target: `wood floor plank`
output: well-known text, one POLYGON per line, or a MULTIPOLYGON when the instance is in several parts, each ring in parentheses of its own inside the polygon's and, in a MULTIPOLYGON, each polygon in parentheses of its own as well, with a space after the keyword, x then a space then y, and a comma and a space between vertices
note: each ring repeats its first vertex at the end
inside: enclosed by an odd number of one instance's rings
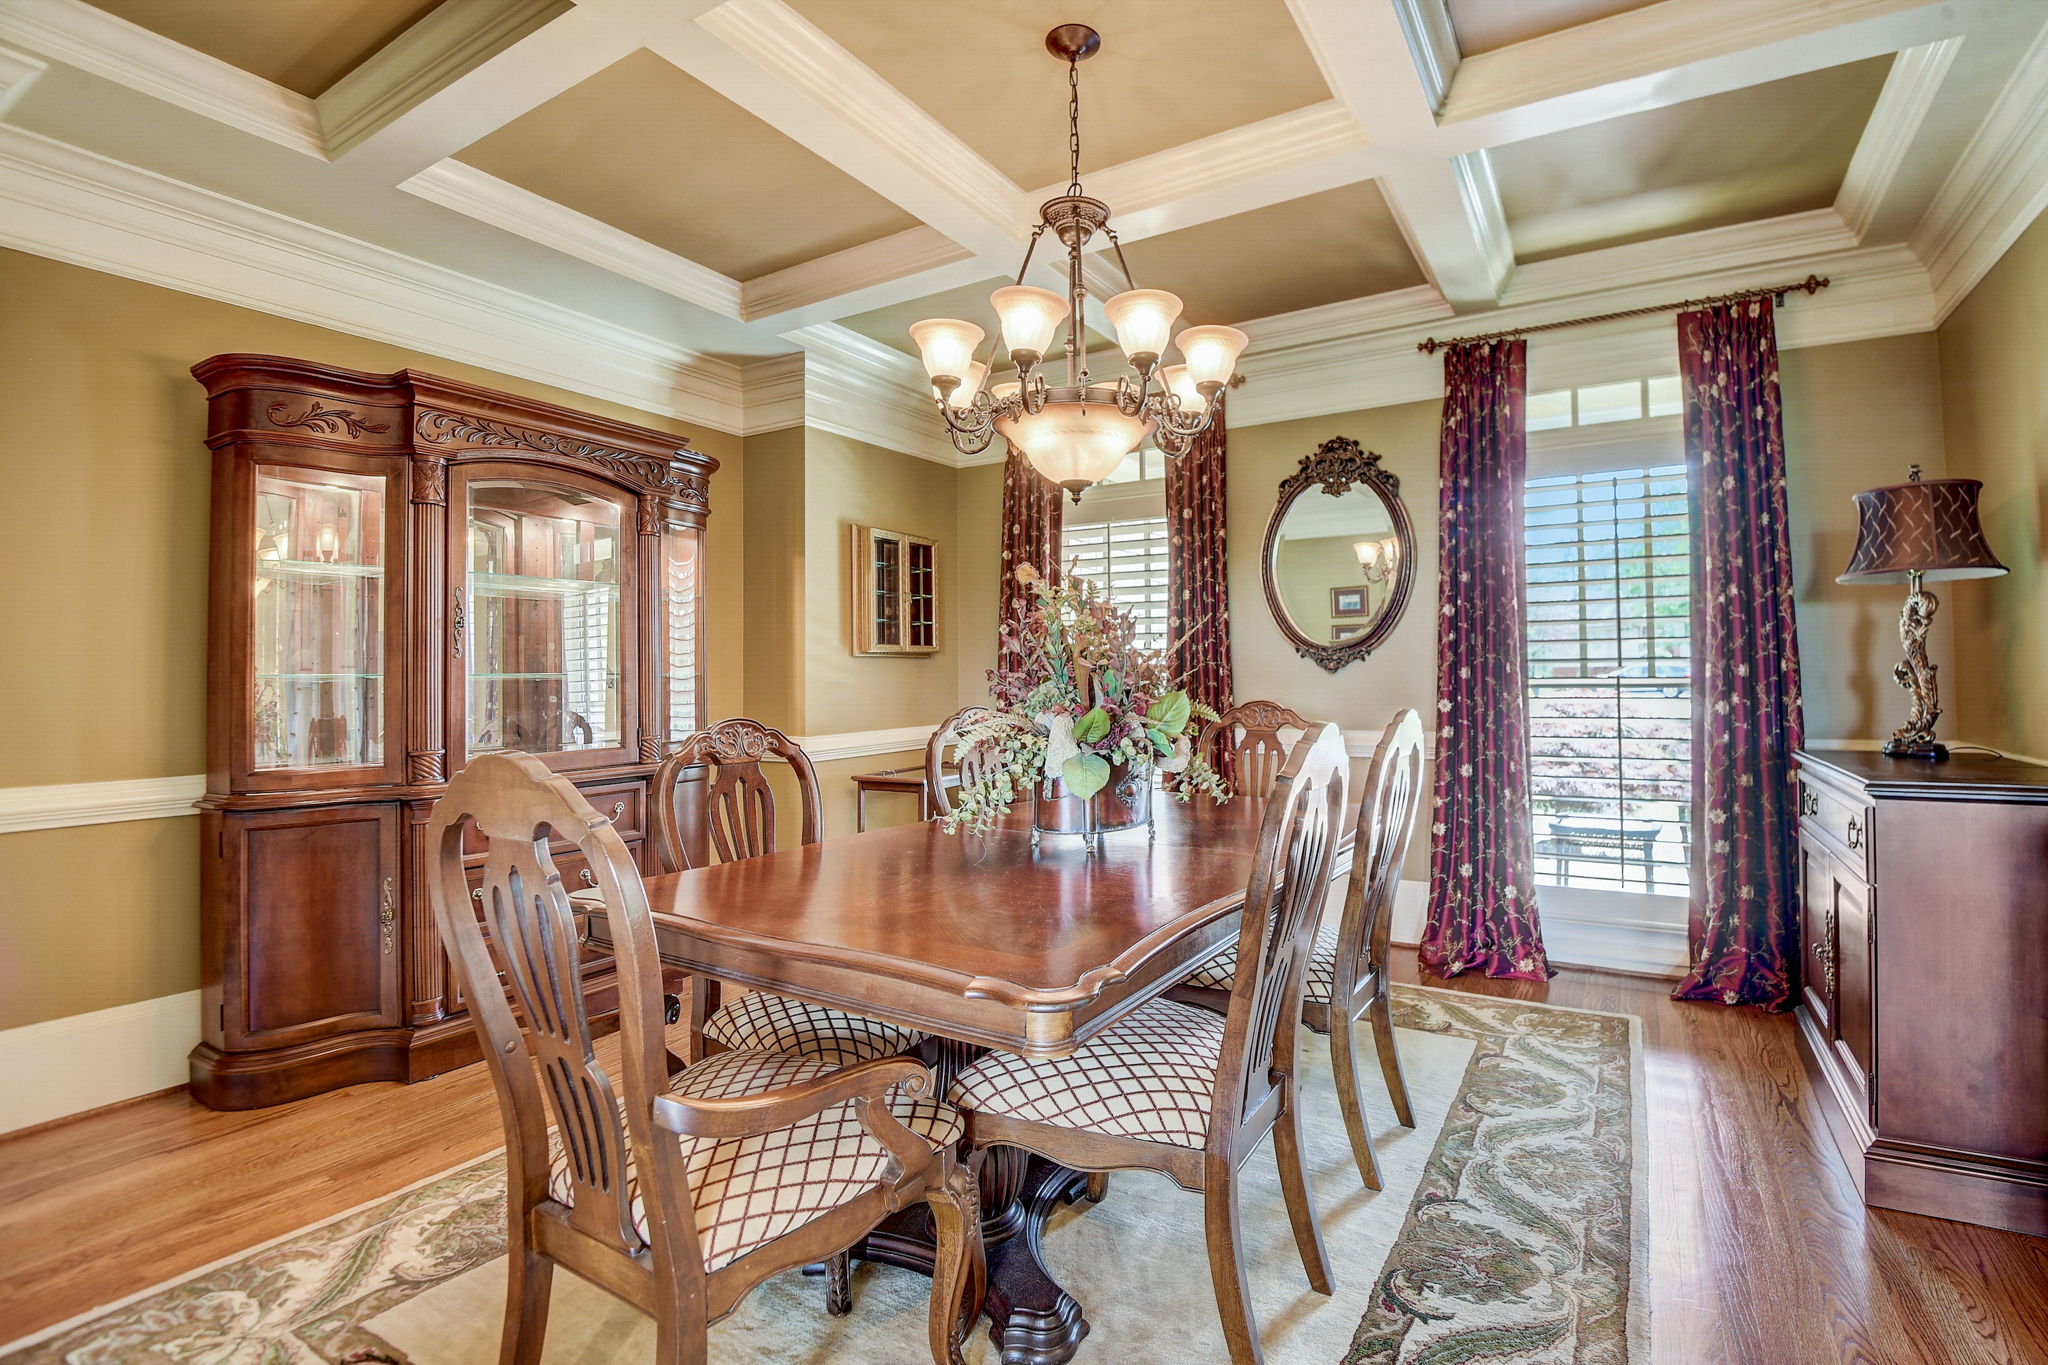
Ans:
MULTIPOLYGON (((2048 1240, 1864 1207, 1834 1150, 1799 1063, 1790 1020, 1749 1011, 1671 1002, 1666 981, 1568 969, 1550 983, 1428 978, 1426 984, 1493 996, 1634 1014, 1643 1020, 1653 1356, 1658 1365, 2048 1365, 2048 1240)), ((497 1109, 484 1071, 473 1067, 413 1086, 372 1085, 252 1114, 217 1114, 173 1093, 0 1140, 0 1341, 11 1340, 423 1179, 500 1146, 497 1109)), ((1399 953, 1396 979, 1423 981, 1411 952, 1399 953)))

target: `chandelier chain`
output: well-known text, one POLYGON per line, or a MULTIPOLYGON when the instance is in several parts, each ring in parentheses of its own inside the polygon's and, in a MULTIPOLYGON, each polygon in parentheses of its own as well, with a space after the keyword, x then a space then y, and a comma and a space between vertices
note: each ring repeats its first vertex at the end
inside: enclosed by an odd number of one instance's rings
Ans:
POLYGON ((1080 160, 1081 146, 1079 123, 1078 60, 1070 57, 1069 65, 1070 179, 1068 195, 1079 196, 1082 192, 1080 180, 1080 160))

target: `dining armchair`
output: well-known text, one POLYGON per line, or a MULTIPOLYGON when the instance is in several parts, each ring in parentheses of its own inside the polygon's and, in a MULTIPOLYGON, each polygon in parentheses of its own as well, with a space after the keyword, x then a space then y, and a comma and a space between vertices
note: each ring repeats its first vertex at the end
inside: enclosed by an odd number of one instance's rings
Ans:
POLYGON ((1277 775, 1266 806, 1238 930, 1238 957, 1256 968, 1237 976, 1224 1015, 1163 998, 1141 1005, 1063 1058, 1043 1061, 994 1052, 959 1074, 948 1094, 967 1114, 969 1147, 1017 1146, 1079 1171, 1152 1169, 1205 1198, 1205 1227, 1213 1285, 1233 1365, 1258 1365, 1262 1358, 1240 1242, 1237 1178, 1250 1152, 1271 1135, 1292 1229, 1311 1287, 1326 1295, 1334 1286, 1302 1158, 1296 1066, 1296 1042, 1309 940, 1321 910, 1345 805, 1347 759, 1341 735, 1333 725, 1310 726, 1277 775))
POLYGON ((1283 766, 1290 750, 1279 734, 1284 727, 1305 733, 1314 723, 1292 710, 1274 701, 1256 700, 1236 704, 1220 712, 1217 720, 1204 726, 1197 740, 1197 753, 1215 770, 1228 776, 1236 792, 1264 796, 1283 766))
MULTIPOLYGON (((1354 1022, 1369 1019, 1382 1077, 1400 1126, 1413 1128, 1414 1120, 1391 1017, 1388 957, 1393 904, 1411 840, 1420 798, 1425 733, 1417 712, 1404 708, 1385 728, 1373 759, 1360 806, 1348 883, 1338 927, 1319 929, 1311 948, 1302 1008, 1303 1021, 1312 1030, 1329 1036, 1339 1101, 1360 1175, 1370 1189, 1382 1188, 1381 1176, 1361 1098, 1361 1081, 1354 1022)), ((1237 978, 1237 951, 1233 948, 1206 962, 1170 993, 1172 998, 1220 1012, 1227 1009, 1237 978)))
MULTIPOLYGON (((780 731, 747 718, 728 718, 692 734, 673 748, 657 768, 653 781, 653 836, 663 869, 678 872, 693 866, 693 846, 719 863, 774 854, 778 845, 776 795, 762 765, 778 761, 790 770, 798 792, 800 843, 811 844, 821 839, 820 794, 814 768, 804 751, 780 731), (713 771, 708 783, 684 783, 685 774, 705 766, 713 771)), ((919 1047, 926 1035, 894 1024, 757 991, 721 1002, 718 983, 699 977, 691 989, 689 1045, 790 1052, 844 1066, 903 1053, 919 1047)))
POLYGON ((935 729, 925 748, 924 771, 930 811, 933 816, 942 817, 951 814, 952 802, 945 782, 947 762, 952 760, 960 786, 971 785, 995 766, 998 760, 993 753, 960 747, 960 733, 995 714, 986 706, 970 705, 955 712, 935 729))
POLYGON ((879 1060, 840 1070, 818 1060, 761 1051, 726 1051, 670 1077, 665 1063, 662 984, 651 914, 633 859, 608 818, 597 813, 572 784, 526 753, 481 755, 450 781, 428 824, 433 915, 471 1007, 507 1135, 508 1283, 500 1365, 538 1365, 546 1330, 553 1270, 565 1267, 654 1318, 659 1365, 703 1365, 709 1328, 771 1274, 838 1255, 891 1214, 922 1200, 939 1235, 927 1334, 934 1362, 955 1365, 985 1286, 976 1188, 953 1152, 964 1126, 957 1111, 930 1096, 932 1075, 912 1059, 879 1060), (616 948, 621 1048, 617 1079, 599 1062, 579 977, 580 934, 555 850, 582 857, 603 895, 616 948), (466 824, 487 841, 479 899, 473 901, 463 845, 466 824))

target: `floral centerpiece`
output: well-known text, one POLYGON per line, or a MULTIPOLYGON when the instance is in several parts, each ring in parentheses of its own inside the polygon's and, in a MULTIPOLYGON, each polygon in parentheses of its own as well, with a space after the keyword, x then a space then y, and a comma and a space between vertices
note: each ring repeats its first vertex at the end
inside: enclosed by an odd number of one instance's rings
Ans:
POLYGON ((1018 663, 990 671, 991 716, 964 729, 959 738, 963 781, 942 827, 987 832, 1027 795, 1034 800, 1034 829, 1087 833, 1148 823, 1153 771, 1177 775, 1172 794, 1184 801, 1201 792, 1220 802, 1231 795, 1225 781, 1194 751, 1192 723, 1217 716, 1171 682, 1163 652, 1139 646, 1131 612, 1108 601, 1093 582, 1073 576, 1049 584, 1028 564, 1015 572, 1030 594, 1001 626, 1003 654, 1018 663))

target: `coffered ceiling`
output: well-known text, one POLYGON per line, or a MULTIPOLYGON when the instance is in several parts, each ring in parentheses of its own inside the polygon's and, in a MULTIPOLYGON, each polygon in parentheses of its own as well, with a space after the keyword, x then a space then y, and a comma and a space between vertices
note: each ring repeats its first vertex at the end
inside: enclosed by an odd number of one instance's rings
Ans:
MULTIPOLYGON (((0 243, 359 332, 737 431, 815 419, 949 459, 901 328, 916 317, 952 311, 987 323, 986 291, 1015 274, 1040 199, 1065 184, 1065 69, 1041 45, 1054 22, 1089 22, 1106 44, 1081 70, 1086 191, 1107 201, 1138 283, 1181 293, 1189 322, 1237 322, 1253 335, 1233 419, 1267 420, 1424 396, 1441 378, 1414 342, 1821 274, 1834 286, 1783 315, 1786 345, 1930 328, 2048 199, 2048 5, 1995 0, 620 0, 0 0, 0 243)), ((1624 365, 1621 344, 1574 332, 1545 340, 1542 364, 1624 365)), ((1092 254, 1091 290, 1120 287, 1113 259, 1092 254)), ((1032 281, 1058 287, 1057 263, 1041 252, 1032 281)))

